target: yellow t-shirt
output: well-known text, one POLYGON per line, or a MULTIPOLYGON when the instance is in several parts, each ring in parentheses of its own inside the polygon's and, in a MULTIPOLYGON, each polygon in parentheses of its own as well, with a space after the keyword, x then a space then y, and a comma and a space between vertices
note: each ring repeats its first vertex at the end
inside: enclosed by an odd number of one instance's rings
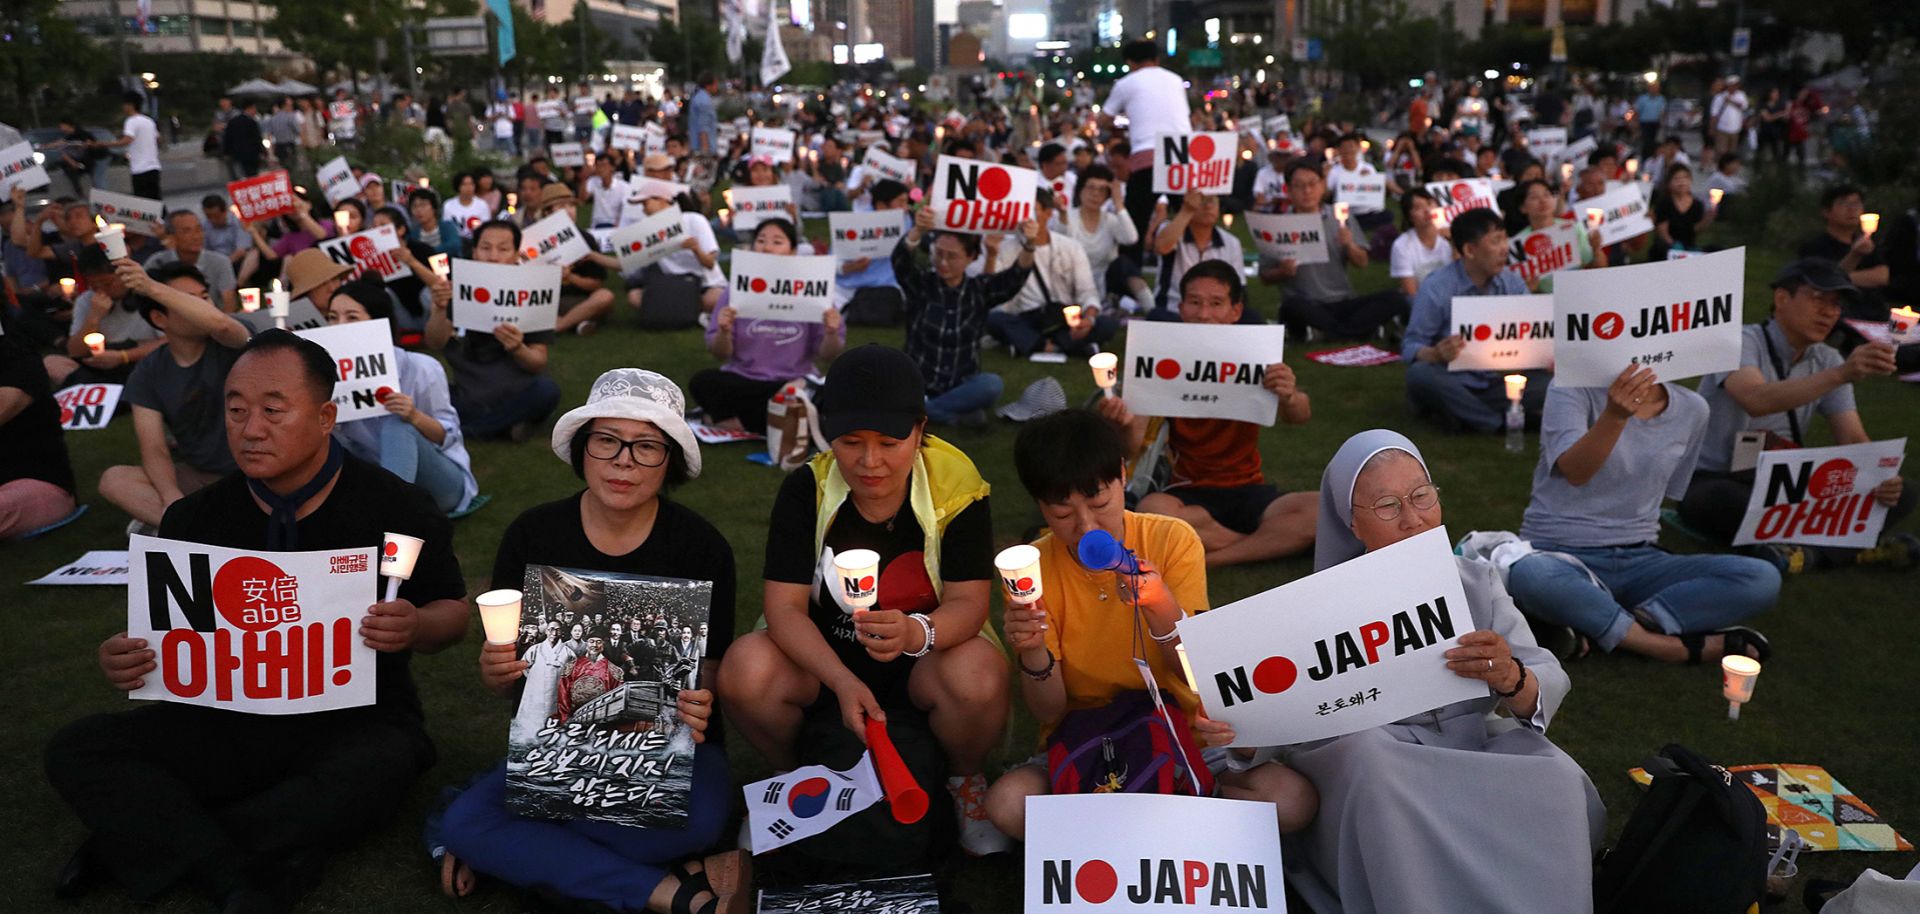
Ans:
MULTIPOLYGON (((1041 553, 1040 563, 1049 625, 1044 642, 1060 661, 1055 675, 1063 675, 1070 711, 1106 705, 1122 692, 1146 688, 1135 663, 1132 603, 1121 601, 1116 572, 1090 572, 1080 565, 1067 547, 1048 533, 1033 543, 1041 553)), ((1175 517, 1126 512, 1124 544, 1161 573, 1177 604, 1189 615, 1208 610, 1204 549, 1196 533, 1186 522, 1175 517)), ((1143 630, 1144 654, 1160 687, 1175 697, 1191 721, 1199 703, 1177 662, 1164 657, 1162 648, 1143 630)))

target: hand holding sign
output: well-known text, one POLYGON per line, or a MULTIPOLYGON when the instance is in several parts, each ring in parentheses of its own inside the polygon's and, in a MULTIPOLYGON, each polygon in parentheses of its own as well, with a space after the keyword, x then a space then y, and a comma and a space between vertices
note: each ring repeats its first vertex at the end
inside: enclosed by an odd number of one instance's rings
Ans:
POLYGON ((105 640, 98 649, 99 664, 109 684, 120 691, 134 691, 145 686, 144 676, 157 668, 157 655, 146 639, 131 637, 124 631, 105 640))
POLYGON ((1625 422, 1634 416, 1649 398, 1652 390, 1659 382, 1655 372, 1650 368, 1629 364, 1608 388, 1608 403, 1604 413, 1617 421, 1625 422))

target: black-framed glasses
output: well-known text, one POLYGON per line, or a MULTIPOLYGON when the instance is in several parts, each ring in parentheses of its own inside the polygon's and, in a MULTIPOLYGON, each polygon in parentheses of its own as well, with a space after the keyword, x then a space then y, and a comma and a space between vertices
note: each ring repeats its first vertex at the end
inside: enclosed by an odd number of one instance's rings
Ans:
POLYGON ((1429 483, 1415 488, 1405 496, 1387 496, 1380 499, 1370 506, 1372 513, 1382 521, 1393 521, 1399 517, 1403 509, 1403 505, 1410 505, 1416 510, 1431 510, 1439 504, 1440 488, 1429 483))
POLYGON ((653 439, 625 440, 604 432, 595 432, 588 436, 585 450, 588 456, 601 460, 610 461, 617 459, 623 451, 630 451, 633 461, 640 466, 649 468, 662 466, 668 458, 669 450, 665 442, 653 439))

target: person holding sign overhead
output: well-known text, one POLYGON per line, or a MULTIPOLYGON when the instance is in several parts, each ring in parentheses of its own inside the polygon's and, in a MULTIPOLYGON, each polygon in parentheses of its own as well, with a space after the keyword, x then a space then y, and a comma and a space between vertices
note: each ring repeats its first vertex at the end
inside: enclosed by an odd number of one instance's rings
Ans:
MULTIPOLYGON (((376 653, 376 701, 366 706, 303 714, 255 714, 166 701, 80 719, 53 736, 44 754, 48 779, 91 834, 61 874, 58 891, 72 896, 103 876, 119 883, 136 902, 151 902, 175 886, 192 887, 229 911, 283 911, 319 879, 328 853, 384 825, 435 756, 409 666, 414 652, 434 653, 462 639, 470 622, 449 523, 421 490, 349 455, 332 442, 334 366, 320 345, 275 328, 256 337, 233 363, 224 388, 226 442, 239 469, 169 508, 159 530, 165 539, 239 550, 288 551, 380 548, 388 531, 424 541, 412 574, 392 601, 370 592, 357 634, 376 653)), ((98 662, 110 686, 125 691, 140 689, 157 670, 156 644, 121 633, 101 643, 98 662)))
MULTIPOLYGON (((1460 296, 1523 295, 1527 290, 1518 275, 1507 269, 1509 239, 1499 216, 1489 209, 1479 208, 1460 214, 1452 223, 1451 240, 1459 259, 1429 274, 1421 283, 1401 347, 1402 360, 1407 363, 1407 396, 1415 411, 1430 418, 1447 430, 1489 433, 1503 430, 1507 396, 1498 371, 1448 371, 1447 363, 1459 356, 1467 341, 1454 328, 1452 302, 1460 296)), ((1529 378, 1522 403, 1531 421, 1537 421, 1550 373, 1543 369, 1520 372, 1529 378)))
MULTIPOLYGON (((460 416, 463 434, 469 439, 506 437, 518 443, 530 437, 534 426, 551 414, 561 395, 557 384, 546 372, 551 331, 524 332, 513 323, 501 323, 489 334, 454 330, 450 313, 452 284, 441 280, 431 286, 433 310, 424 333, 428 347, 444 350, 454 381, 453 403, 460 416)), ((473 259, 484 263, 518 265, 521 235, 519 227, 506 220, 490 220, 474 231, 473 259)))
POLYGON ((1538 275, 1529 278, 1521 274, 1529 290, 1540 293, 1551 293, 1553 286, 1552 273, 1562 269, 1606 268, 1609 262, 1597 228, 1586 226, 1577 220, 1559 217, 1560 203, 1544 179, 1522 179, 1514 191, 1520 202, 1518 207, 1524 228, 1510 237, 1510 246, 1519 265, 1525 265, 1533 247, 1543 243, 1552 247, 1552 233, 1557 232, 1573 236, 1574 246, 1571 262, 1564 265, 1546 263, 1538 275), (1530 241, 1536 237, 1543 241, 1530 241))
MULTIPOLYGON (((845 346, 845 327, 839 310, 828 306, 820 322, 741 319, 727 302, 730 294, 724 291, 705 334, 707 350, 725 364, 696 373, 688 383, 694 400, 705 411, 707 421, 722 428, 765 434, 768 401, 789 382, 815 374, 821 365, 833 362, 845 346)), ((798 240, 795 227, 784 219, 766 219, 753 231, 753 252, 792 257, 798 240)))
POLYGON ((967 276, 967 268, 980 253, 980 236, 955 232, 933 233, 936 218, 931 208, 923 205, 915 214, 915 222, 890 254, 906 307, 905 351, 925 381, 926 413, 936 423, 981 427, 988 423, 986 411, 999 397, 1004 387, 1000 376, 980 370, 980 339, 992 308, 1019 295, 1033 268, 1036 245, 1041 243, 1038 224, 1030 219, 1021 223, 1021 250, 1013 264, 1001 272, 976 276, 967 276), (930 269, 921 267, 916 252, 927 235, 934 235, 929 249, 930 269))
MULTIPOLYGON (((1158 227, 1153 233, 1152 255, 1159 257, 1158 286, 1149 319, 1176 321, 1181 305, 1179 295, 1185 274, 1197 264, 1209 261, 1225 262, 1238 269, 1243 262, 1243 250, 1237 236, 1219 226, 1221 197, 1190 190, 1184 195, 1180 209, 1171 217, 1157 223, 1158 227)), ((1265 322, 1249 310, 1244 316, 1255 322, 1265 322)), ((1164 218, 1164 212, 1156 209, 1156 220, 1164 218)))
POLYGON ((1407 298, 1395 289, 1357 296, 1346 268, 1364 269, 1369 262, 1368 250, 1355 243, 1353 230, 1324 203, 1327 185, 1313 156, 1292 161, 1285 171, 1290 212, 1302 214, 1319 213, 1329 256, 1323 262, 1307 264, 1261 257, 1258 276, 1269 284, 1285 284, 1279 318, 1293 333, 1314 331, 1340 338, 1373 338, 1393 318, 1406 319, 1408 307, 1407 298))
MULTIPOLYGON (((1447 667, 1462 678, 1485 682, 1486 697, 1446 705, 1388 725, 1293 747, 1287 761, 1319 791, 1319 813, 1305 833, 1308 862, 1337 895, 1347 914, 1423 911, 1590 911, 1593 854, 1605 832, 1605 810, 1587 774, 1544 734, 1571 686, 1557 659, 1538 645, 1491 565, 1457 560, 1474 629, 1446 652, 1447 667)), ((1321 484, 1315 571, 1326 569, 1444 525, 1439 491, 1414 443, 1395 432, 1377 428, 1348 438, 1327 467, 1321 484)))

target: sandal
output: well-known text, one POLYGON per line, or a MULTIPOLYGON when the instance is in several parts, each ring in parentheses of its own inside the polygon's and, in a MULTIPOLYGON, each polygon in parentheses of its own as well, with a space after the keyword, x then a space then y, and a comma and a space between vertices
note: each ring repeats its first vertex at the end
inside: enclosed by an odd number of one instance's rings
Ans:
POLYGON ((1720 635, 1723 639, 1722 656, 1749 656, 1763 664, 1771 658, 1771 644, 1761 632, 1746 626, 1732 626, 1711 632, 1684 634, 1676 636, 1687 650, 1686 664, 1692 666, 1701 665, 1705 639, 1710 635, 1720 635), (1753 654, 1748 654, 1748 648, 1753 648, 1753 654))
POLYGON ((681 880, 670 902, 669 910, 671 914, 720 914, 718 906, 718 897, 704 884, 704 880, 703 879, 681 880), (695 908, 694 900, 701 895, 707 895, 707 901, 695 908))
POLYGON ((450 898, 463 898, 472 893, 477 881, 474 871, 449 851, 444 853, 441 858, 440 886, 443 894, 450 898))
POLYGON ((702 862, 702 874, 716 897, 716 914, 750 914, 753 900, 752 857, 745 851, 736 849, 708 856, 702 862))

